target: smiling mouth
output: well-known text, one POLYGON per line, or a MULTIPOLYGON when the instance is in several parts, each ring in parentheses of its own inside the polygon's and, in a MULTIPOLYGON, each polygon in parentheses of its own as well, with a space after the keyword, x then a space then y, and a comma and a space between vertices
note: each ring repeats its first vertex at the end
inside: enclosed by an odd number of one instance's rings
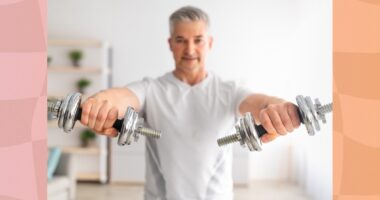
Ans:
POLYGON ((182 57, 183 60, 190 61, 197 60, 197 57, 182 57))

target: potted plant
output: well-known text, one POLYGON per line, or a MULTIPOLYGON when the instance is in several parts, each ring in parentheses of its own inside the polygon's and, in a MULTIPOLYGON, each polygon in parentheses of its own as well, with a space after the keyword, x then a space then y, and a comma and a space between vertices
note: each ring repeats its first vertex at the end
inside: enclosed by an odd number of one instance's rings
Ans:
POLYGON ((89 147, 92 141, 93 142, 95 140, 96 136, 96 134, 92 131, 90 129, 86 129, 81 132, 80 136, 82 147, 89 147))
POLYGON ((78 67, 80 66, 79 62, 83 57, 83 52, 80 50, 73 50, 69 52, 69 57, 72 62, 73 66, 78 67))
POLYGON ((47 59, 47 64, 49 67, 52 61, 52 57, 50 56, 48 56, 47 59))
POLYGON ((84 92, 85 94, 85 88, 87 88, 91 83, 91 81, 87 79, 83 78, 79 80, 78 80, 76 85, 79 92, 83 94, 84 92))

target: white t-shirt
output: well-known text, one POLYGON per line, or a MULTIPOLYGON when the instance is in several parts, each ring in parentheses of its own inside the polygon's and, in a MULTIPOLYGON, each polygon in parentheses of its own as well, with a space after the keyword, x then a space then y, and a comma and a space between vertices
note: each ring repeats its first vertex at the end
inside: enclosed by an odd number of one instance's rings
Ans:
POLYGON ((217 138, 233 133, 235 121, 239 114, 238 106, 251 92, 241 87, 238 87, 236 83, 223 81, 213 73, 209 73, 203 81, 193 86, 188 85, 175 77, 171 71, 156 79, 145 78, 141 81, 128 84, 128 88, 133 91, 140 101, 141 109, 140 113, 145 119, 147 126, 162 131, 162 136, 159 140, 147 138, 146 143, 146 173, 145 200, 229 200, 233 199, 232 170, 232 147, 218 147, 217 138))

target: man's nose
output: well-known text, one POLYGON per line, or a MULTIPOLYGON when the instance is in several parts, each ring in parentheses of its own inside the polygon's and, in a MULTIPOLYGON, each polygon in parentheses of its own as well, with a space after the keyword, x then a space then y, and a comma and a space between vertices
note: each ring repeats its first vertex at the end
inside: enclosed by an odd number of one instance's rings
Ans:
POLYGON ((193 54, 195 50, 195 46, 193 42, 187 42, 186 46, 185 51, 187 54, 193 54))

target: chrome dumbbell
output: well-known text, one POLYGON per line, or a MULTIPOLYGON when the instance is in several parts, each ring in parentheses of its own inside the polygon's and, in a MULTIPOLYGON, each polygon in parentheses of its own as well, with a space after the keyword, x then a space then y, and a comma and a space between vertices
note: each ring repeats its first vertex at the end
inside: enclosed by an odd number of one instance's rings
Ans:
MULTIPOLYGON (((224 137, 217 140, 218 145, 221 146, 232 143, 236 142, 240 142, 241 146, 247 145, 250 151, 262 151, 262 144, 260 138, 263 135, 268 132, 260 125, 256 125, 254 119, 250 113, 245 113, 243 117, 239 119, 239 122, 235 125, 236 132, 235 134, 224 137)), ((310 97, 304 97, 300 94, 296 99, 298 106, 298 112, 301 121, 305 126, 309 135, 314 136, 316 131, 320 131, 320 126, 319 121, 326 122, 325 114, 332 111, 332 103, 324 105, 321 105, 318 99, 315 99, 314 105, 310 97)))
MULTIPOLYGON (((71 132, 74 127, 76 121, 80 120, 82 111, 80 107, 81 101, 81 94, 76 92, 68 94, 64 99, 48 99, 48 114, 54 119, 58 119, 58 127, 63 129, 67 133, 71 132)), ((138 117, 138 113, 131 107, 128 107, 123 119, 117 119, 113 126, 113 127, 119 131, 118 141, 118 145, 130 145, 132 142, 132 138, 136 143, 140 134, 148 137, 156 138, 160 138, 162 132, 143 127, 143 123, 144 119, 138 117)))

